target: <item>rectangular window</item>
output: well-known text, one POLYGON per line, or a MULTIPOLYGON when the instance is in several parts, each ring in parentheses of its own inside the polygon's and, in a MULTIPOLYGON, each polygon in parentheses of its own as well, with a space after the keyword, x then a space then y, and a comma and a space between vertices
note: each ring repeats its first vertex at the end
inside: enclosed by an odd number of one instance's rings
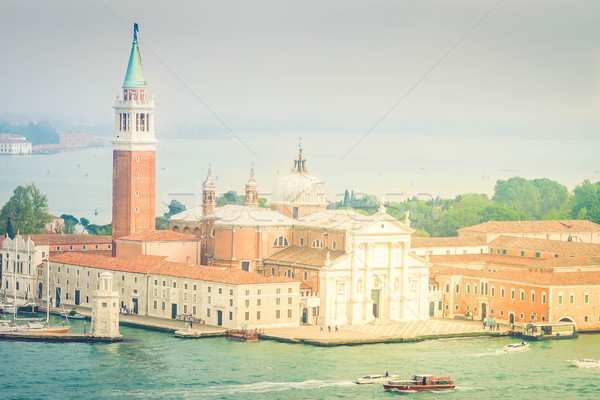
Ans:
POLYGON ((524 290, 520 290, 520 300, 523 301, 524 301, 524 290))
POLYGON ((534 303, 535 303, 535 292, 531 292, 531 302, 534 303))
POLYGON ((495 295, 495 289, 492 285, 491 292, 491 296, 494 297, 495 295))
POLYGON ((502 250, 502 255, 507 255, 507 250, 505 249, 502 250))
POLYGON ((304 272, 303 275, 303 280, 306 281, 308 277, 308 273, 306 272, 304 272))
POLYGON ((233 291, 232 288, 230 291, 230 295, 233 295, 233 291))
POLYGON ((162 304, 162 310, 165 311, 166 307, 166 302, 163 301, 162 304))
POLYGON ((569 302, 570 304, 574 304, 574 294, 570 294, 569 297, 569 302))
POLYGON ((467 284, 466 287, 466 293, 469 294, 470 292, 470 284, 467 284))
POLYGON ((175 288, 177 287, 176 281, 174 281, 172 282, 173 288, 175 288))
POLYGON ((261 298, 257 299, 257 306, 261 306, 261 299, 259 299, 261 298))
POLYGON ((503 288, 501 288, 501 298, 504 298, 505 296, 505 289, 503 288))
POLYGON ((280 305, 280 298, 278 298, 280 297, 276 298, 276 305, 280 305))
POLYGON ((233 312, 229 312, 229 320, 232 320, 233 318, 233 312))
POLYGON ((249 307, 249 302, 250 304, 249 299, 246 299, 245 302, 245 306, 248 307, 249 307))
POLYGON ((511 299, 514 300, 515 298, 515 290, 513 289, 511 289, 511 299))
POLYGON ((233 306, 233 299, 230 299, 230 306, 233 306))
MULTIPOLYGON (((250 294, 250 290, 246 290, 245 293, 246 296, 249 296, 250 294)), ((210 293, 210 289, 209 287, 209 291, 210 293)))
POLYGON ((290 304, 291 306, 292 302, 292 297, 288 297, 288 304, 290 304))
POLYGON ((278 318, 279 320, 280 316, 280 310, 276 310, 276 318, 278 318))
POLYGON ((478 294, 478 285, 474 285, 474 294, 478 294))
POLYGON ((291 318, 292 316, 292 309, 288 309, 288 318, 291 318))
POLYGON ((157 303, 156 299, 153 303, 153 307, 156 311, 157 307, 157 303))
POLYGON ((210 308, 208 308, 207 311, 207 317, 210 317, 210 308))
POLYGON ((492 248, 490 248, 490 254, 493 254, 494 253, 494 249, 492 248))
POLYGON ((536 252, 535 255, 536 258, 540 258, 541 257, 540 252, 536 252))
POLYGON ((248 261, 242 261, 241 264, 242 264, 241 266, 242 270, 247 271, 249 271, 250 262, 248 261))
POLYGON ((247 310, 245 313, 245 320, 248 321, 249 319, 249 313, 247 310))
POLYGON ((332 243, 332 249, 335 250, 336 250, 337 244, 334 240, 332 243))
POLYGON ((460 293, 460 285, 458 284, 456 284, 456 293, 460 293))
MULTIPOLYGON (((208 290, 209 294, 211 292, 211 288, 209 285, 208 290)), ((248 290, 246 294, 247 294, 248 296, 249 292, 248 290)))
POLYGON ((586 293, 584 295, 584 302, 585 304, 589 304, 589 295, 590 294, 586 293))
POLYGON ((261 312, 259 311, 257 311, 257 320, 261 320, 260 319, 261 312))
POLYGON ((500 315, 503 316, 504 315, 504 311, 502 310, 500 310, 500 315))
POLYGON ((257 291, 257 295, 261 295, 262 292, 261 289, 258 289, 257 291))
POLYGON ((524 251, 520 251, 520 256, 523 257, 524 255, 524 251))
POLYGON ((546 304, 546 294, 544 291, 542 294, 542 304, 546 304))
POLYGON ((560 294, 558 296, 558 304, 561 305, 563 304, 563 296, 564 295, 560 294))
POLYGON ((219 288, 219 294, 222 294, 222 288, 219 288))
POLYGON ((304 238, 300 238, 300 246, 304 246, 304 238))
POLYGON ((496 249, 496 254, 498 254, 499 256, 500 252, 500 249, 498 249, 500 248, 496 249))
POLYGON ((586 316, 588 315, 584 316, 584 322, 586 322, 587 324, 588 320, 588 316, 586 316))

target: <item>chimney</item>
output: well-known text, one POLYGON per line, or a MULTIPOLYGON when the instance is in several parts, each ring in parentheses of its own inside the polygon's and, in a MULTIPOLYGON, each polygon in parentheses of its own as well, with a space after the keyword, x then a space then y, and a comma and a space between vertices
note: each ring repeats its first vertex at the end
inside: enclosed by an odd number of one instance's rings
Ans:
POLYGON ((193 264, 191 262, 191 256, 186 256, 186 262, 188 266, 192 266, 193 264))

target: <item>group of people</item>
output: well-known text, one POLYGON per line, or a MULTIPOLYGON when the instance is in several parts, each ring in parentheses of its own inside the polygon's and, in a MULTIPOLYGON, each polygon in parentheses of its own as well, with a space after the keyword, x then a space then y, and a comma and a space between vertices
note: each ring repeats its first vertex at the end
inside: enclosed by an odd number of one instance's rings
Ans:
MULTIPOLYGON (((338 326, 335 326, 335 332, 339 332, 338 326)), ((320 330, 320 331, 324 331, 324 329, 323 325, 321 325, 320 330)), ((331 325, 328 326, 328 331, 331 332, 331 325)))
POLYGON ((492 331, 499 331, 500 329, 500 325, 497 323, 490 323, 489 325, 485 319, 483 322, 483 329, 485 329, 487 325, 488 328, 489 326, 489 330, 492 331))

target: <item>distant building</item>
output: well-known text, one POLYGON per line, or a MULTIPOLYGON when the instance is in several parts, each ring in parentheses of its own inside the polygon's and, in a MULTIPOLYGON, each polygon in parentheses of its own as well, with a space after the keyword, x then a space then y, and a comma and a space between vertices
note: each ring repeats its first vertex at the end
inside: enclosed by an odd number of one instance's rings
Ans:
POLYGON ((26 137, 16 134, 4 133, 0 133, 0 155, 26 155, 31 154, 32 150, 32 143, 26 140, 26 137))
POLYGON ((434 265, 430 268, 430 275, 438 282, 440 299, 431 299, 429 309, 442 307, 444 317, 452 318, 458 316, 472 315, 478 320, 492 318, 501 323, 523 326, 528 323, 569 321, 575 323, 578 331, 596 331, 600 329, 600 311, 597 306, 600 302, 600 259, 585 256, 544 259, 491 255, 445 256, 435 256, 430 259, 434 265))
POLYGON ((413 236, 411 240, 411 250, 417 255, 422 257, 436 255, 478 254, 486 253, 488 248, 487 244, 483 238, 475 236, 449 237, 443 237, 425 238, 413 236))
POLYGON ((537 258, 547 259, 552 258, 584 256, 589 256, 600 257, 600 244, 573 242, 568 242, 556 240, 526 238, 510 236, 501 236, 491 241, 488 245, 490 254, 537 258))
POLYGON ((458 237, 471 236, 475 236, 483 239, 488 243, 500 236, 512 236, 529 238, 546 239, 587 243, 600 243, 600 225, 586 220, 558 220, 554 221, 491 221, 468 227, 458 229, 458 237))
POLYGON ((74 132, 65 132, 61 133, 58 133, 59 139, 59 145, 66 148, 79 147, 86 147, 99 145, 100 143, 94 136, 88 133, 74 132))

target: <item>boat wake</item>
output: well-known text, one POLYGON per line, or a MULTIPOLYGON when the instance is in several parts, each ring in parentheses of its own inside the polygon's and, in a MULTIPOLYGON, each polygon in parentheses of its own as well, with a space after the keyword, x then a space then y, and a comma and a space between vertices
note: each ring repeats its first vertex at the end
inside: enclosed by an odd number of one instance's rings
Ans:
POLYGON ((269 382, 267 381, 248 384, 211 386, 203 389, 203 395, 216 396, 231 395, 241 393, 254 393, 277 392, 295 389, 305 390, 308 389, 317 389, 326 387, 347 386, 355 386, 355 382, 351 381, 333 381, 307 380, 306 381, 296 382, 269 382))
POLYGON ((477 353, 469 355, 472 357, 496 356, 504 354, 506 354, 507 353, 502 350, 497 350, 493 352, 477 353))

